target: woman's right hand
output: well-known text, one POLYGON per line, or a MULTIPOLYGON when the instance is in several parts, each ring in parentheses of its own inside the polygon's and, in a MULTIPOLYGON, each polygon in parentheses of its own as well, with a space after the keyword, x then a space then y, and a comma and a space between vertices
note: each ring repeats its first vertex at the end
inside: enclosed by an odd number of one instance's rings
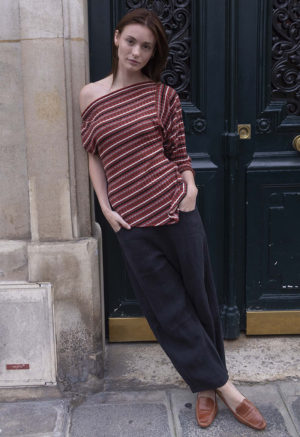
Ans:
POLYGON ((107 183, 106 176, 102 162, 99 156, 89 153, 89 172, 98 200, 101 210, 107 221, 108 221, 114 232, 117 232, 123 227, 127 229, 131 229, 130 225, 115 211, 112 210, 108 197, 107 188, 107 183))
POLYGON ((115 232, 117 232, 123 227, 129 230, 131 227, 116 211, 110 210, 106 210, 108 211, 103 212, 104 215, 107 220, 114 231, 115 232))

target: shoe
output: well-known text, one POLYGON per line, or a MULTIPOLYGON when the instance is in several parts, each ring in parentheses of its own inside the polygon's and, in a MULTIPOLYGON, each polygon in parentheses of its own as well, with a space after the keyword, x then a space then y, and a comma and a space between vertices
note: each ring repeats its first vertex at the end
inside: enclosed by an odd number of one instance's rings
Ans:
POLYGON ((240 403, 234 411, 227 403, 220 391, 216 390, 218 395, 233 414, 236 419, 242 423, 248 426, 257 430, 262 430, 266 428, 266 423, 263 417, 256 407, 255 407, 253 403, 246 398, 240 403))
POLYGON ((218 411, 216 397, 216 393, 214 399, 211 398, 206 396, 200 396, 198 393, 197 397, 196 406, 196 416, 197 422, 200 427, 205 428, 209 426, 213 421, 218 411))

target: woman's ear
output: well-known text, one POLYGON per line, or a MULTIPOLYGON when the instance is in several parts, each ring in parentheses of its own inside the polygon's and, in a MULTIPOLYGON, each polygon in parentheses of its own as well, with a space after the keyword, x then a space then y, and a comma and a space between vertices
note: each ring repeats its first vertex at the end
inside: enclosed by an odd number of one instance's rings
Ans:
POLYGON ((116 47, 118 47, 119 33, 118 29, 117 28, 114 34, 114 42, 116 47))

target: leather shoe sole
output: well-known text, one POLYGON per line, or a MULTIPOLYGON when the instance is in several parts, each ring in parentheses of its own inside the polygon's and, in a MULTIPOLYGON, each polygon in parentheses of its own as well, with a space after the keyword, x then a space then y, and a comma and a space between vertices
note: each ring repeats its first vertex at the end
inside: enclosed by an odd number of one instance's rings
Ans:
POLYGON ((200 427, 205 428, 209 426, 213 421, 216 416, 218 409, 217 407, 216 394, 214 399, 207 397, 197 395, 196 408, 196 416, 197 422, 200 427))
POLYGON ((220 391, 216 390, 218 395, 229 409, 237 420, 246 425, 254 429, 258 430, 262 430, 266 428, 266 422, 261 414, 251 401, 245 398, 238 406, 235 411, 229 406, 220 391))

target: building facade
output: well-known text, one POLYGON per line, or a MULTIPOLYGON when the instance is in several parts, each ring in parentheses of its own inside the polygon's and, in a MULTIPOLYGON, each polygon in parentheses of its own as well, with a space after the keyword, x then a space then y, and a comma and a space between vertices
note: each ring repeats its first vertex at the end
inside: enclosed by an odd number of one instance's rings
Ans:
POLYGON ((100 79, 110 73, 112 36, 115 25, 126 11, 138 7, 154 8, 161 18, 169 37, 170 49, 168 65, 161 79, 178 90, 181 99, 189 154, 192 158, 199 190, 198 204, 208 235, 226 338, 236 339, 242 329, 251 334, 299 333, 300 241, 298 226, 300 187, 299 31, 300 15, 298 2, 218 0, 181 1, 79 0, 4 0, 0 19, 1 45, 1 95, 0 204, 0 281, 48 282, 52 283, 57 357, 57 380, 66 389, 77 383, 85 383, 94 378, 101 388, 106 330, 112 341, 152 339, 126 277, 123 261, 113 233, 104 219, 94 198, 89 179, 87 155, 81 146, 79 92, 85 83, 100 79))
POLYGON ((90 375, 101 377, 103 369, 103 343, 101 290, 101 231, 99 226, 95 225, 90 193, 87 156, 81 145, 80 125, 79 93, 82 86, 89 81, 87 2, 70 0, 8 1, 2 3, 1 24, 1 138, 1 179, 0 202, 1 206, 0 249, 1 281, 12 280, 34 282, 47 281, 53 285, 58 378, 65 388, 76 382, 87 381, 90 375))

